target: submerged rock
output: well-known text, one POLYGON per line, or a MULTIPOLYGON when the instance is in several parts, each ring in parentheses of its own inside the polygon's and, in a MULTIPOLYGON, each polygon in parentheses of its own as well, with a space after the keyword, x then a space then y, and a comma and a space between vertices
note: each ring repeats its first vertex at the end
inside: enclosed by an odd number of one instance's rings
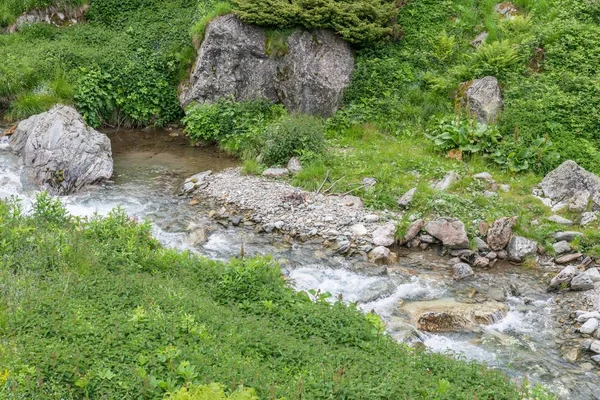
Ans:
POLYGON ((352 50, 349 45, 333 32, 325 30, 306 31, 296 30, 277 48, 273 48, 263 29, 246 24, 234 15, 226 15, 215 19, 208 24, 204 40, 199 50, 197 61, 188 86, 181 92, 180 101, 184 107, 193 102, 202 104, 214 102, 220 98, 233 96, 236 101, 263 99, 282 103, 291 111, 323 116, 329 116, 335 113, 341 100, 343 91, 349 83, 354 67, 354 58, 352 50))
POLYGON ((495 323, 499 321, 505 316, 508 311, 508 307, 504 304, 494 301, 487 301, 483 303, 469 304, 471 303, 460 303, 453 299, 442 299, 430 301, 416 302, 407 304, 401 307, 401 311, 405 312, 410 316, 411 320, 418 329, 429 332, 447 332, 476 331, 480 329, 481 325, 487 325, 495 323))
POLYGON ((206 171, 195 175, 189 178, 184 182, 183 189, 183 194, 189 194, 201 187, 207 184, 206 180, 212 173, 212 171, 206 171))
POLYGON ((387 247, 383 246, 378 246, 372 250, 369 254, 369 260, 375 263, 384 265, 391 264, 395 263, 397 261, 397 257, 395 253, 391 252, 387 247))
POLYGON ((474 80, 465 92, 465 99, 466 105, 471 113, 482 123, 495 123, 503 107, 503 101, 498 81, 495 77, 488 76, 481 79, 474 80))
POLYGON ((458 280, 462 280, 472 276, 474 275, 474 273, 472 269, 468 264, 460 262, 459 262, 452 264, 452 268, 454 272, 454 279, 458 280))
POLYGON ((561 272, 552 279, 549 285, 548 290, 549 291, 557 290, 562 288, 568 286, 573 278, 577 275, 578 271, 574 266, 569 266, 564 268, 561 272))
POLYGON ((54 194, 68 194, 76 192, 89 185, 98 184, 111 178, 113 171, 111 144, 107 136, 87 126, 80 115, 74 108, 62 105, 57 105, 47 112, 33 116, 19 124, 10 139, 11 148, 21 156, 22 161, 31 179, 43 190, 48 190, 54 194))

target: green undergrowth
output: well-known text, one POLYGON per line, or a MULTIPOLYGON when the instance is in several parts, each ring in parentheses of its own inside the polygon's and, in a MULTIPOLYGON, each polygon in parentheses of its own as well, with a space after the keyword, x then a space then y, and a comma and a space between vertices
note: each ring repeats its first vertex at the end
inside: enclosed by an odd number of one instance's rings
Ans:
POLYGON ((70 103, 76 106, 90 125, 97 126, 104 124, 123 126, 163 125, 179 119, 183 114, 179 105, 177 87, 187 73, 195 54, 189 32, 191 26, 204 10, 191 0, 147 0, 139 1, 104 0, 92 2, 86 17, 89 23, 59 28, 46 24, 27 26, 17 33, 0 36, 0 53, 4 55, 0 69, 0 98, 8 99, 11 103, 6 117, 11 120, 18 120, 49 108, 55 103, 70 103), (52 91, 58 78, 70 86, 58 94, 52 91))
POLYGON ((32 215, 24 215, 16 203, 0 202, 0 253, 0 397, 7 399, 111 399, 120 398, 159 399, 170 393, 170 399, 192 399, 190 391, 204 392, 206 382, 220 382, 209 387, 251 398, 241 387, 254 388, 259 399, 516 399, 526 395, 503 374, 480 365, 405 347, 383 334, 380 321, 372 315, 367 318, 353 306, 329 302, 324 295, 314 301, 288 287, 278 267, 268 258, 233 260, 225 264, 162 248, 151 236, 149 224, 139 224, 117 209, 105 218, 97 216, 87 220, 70 217, 57 201, 42 193, 35 202, 32 215))

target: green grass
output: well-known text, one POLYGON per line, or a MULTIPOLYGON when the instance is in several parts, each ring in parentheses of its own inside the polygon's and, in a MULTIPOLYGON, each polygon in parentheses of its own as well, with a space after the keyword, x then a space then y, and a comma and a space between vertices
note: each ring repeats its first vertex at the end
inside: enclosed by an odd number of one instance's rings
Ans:
POLYGON ((309 298, 288 288, 277 267, 269 259, 233 260, 226 264, 164 249, 150 236, 150 225, 139 225, 117 210, 106 218, 96 217, 88 221, 69 217, 60 204, 45 195, 39 196, 31 216, 23 215, 14 204, 0 203, 0 253, 0 390, 2 398, 68 399, 79 398, 109 399, 120 398, 159 399, 185 385, 219 382, 232 390, 242 385, 256 389, 260 399, 432 399, 519 399, 519 390, 505 375, 482 366, 404 347, 383 334, 377 318, 366 318, 354 307, 309 298))

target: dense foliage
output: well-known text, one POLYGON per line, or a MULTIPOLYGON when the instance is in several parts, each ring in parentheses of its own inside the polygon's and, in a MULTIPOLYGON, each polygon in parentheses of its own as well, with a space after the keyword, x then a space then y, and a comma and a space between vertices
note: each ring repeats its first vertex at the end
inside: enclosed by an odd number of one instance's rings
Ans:
POLYGON ((271 125, 266 134, 266 139, 263 152, 263 161, 268 165, 285 165, 291 157, 298 157, 305 160, 320 156, 323 152, 325 147, 324 128, 323 122, 318 118, 307 116, 297 115, 293 115, 283 119, 279 123, 271 125))
POLYGON ((178 119, 182 114, 177 95, 177 87, 193 59, 194 51, 189 34, 189 29, 198 11, 195 0, 147 0, 139 1, 103 0, 92 2, 87 16, 89 23, 63 28, 42 24, 27 27, 18 33, 0 36, 0 53, 4 55, 0 70, 0 98, 9 98, 11 103, 7 116, 15 120, 43 111, 56 102, 73 103, 81 110, 86 120, 95 126, 105 123, 116 125, 162 125, 178 119), (60 79, 69 87, 58 95, 52 89, 60 79))
POLYGON ((117 209, 106 218, 95 217, 88 221, 69 217, 60 204, 43 194, 35 203, 33 216, 24 215, 16 204, 0 203, 0 320, 0 398, 20 398, 123 398, 158 399, 170 392, 173 398, 191 398, 184 393, 208 382, 219 382, 234 391, 241 385, 255 388, 259 398, 314 399, 518 399, 518 389, 502 374, 482 366, 404 347, 383 334, 380 327, 353 307, 327 301, 324 296, 315 301, 287 287, 277 266, 267 259, 236 260, 223 264, 164 249, 151 237, 149 225, 134 222, 117 209))
POLYGON ((307 29, 321 28, 334 30, 343 38, 351 43, 363 45, 391 38, 398 33, 396 18, 400 2, 393 0, 268 0, 263 1, 247 0, 232 0, 234 11, 243 21, 253 24, 275 28, 284 28, 303 27, 307 29))

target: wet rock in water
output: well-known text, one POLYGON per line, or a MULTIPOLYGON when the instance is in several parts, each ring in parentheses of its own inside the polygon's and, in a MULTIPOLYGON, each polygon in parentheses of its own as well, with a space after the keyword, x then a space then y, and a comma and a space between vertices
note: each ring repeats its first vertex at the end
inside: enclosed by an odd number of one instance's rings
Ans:
POLYGON ((600 355, 595 355, 597 356, 593 356, 592 355, 591 360, 594 362, 598 365, 600 366, 600 355))
POLYGON ((425 221, 422 219, 418 219, 411 224, 407 231, 402 240, 402 244, 405 244, 409 242, 415 238, 423 228, 425 225, 425 221))
POLYGON ((372 236, 373 244, 376 246, 392 246, 395 242, 395 236, 396 228, 395 223, 389 222, 382 226, 381 226, 374 231, 372 236))
POLYGON ((469 247, 469 242, 464 224, 460 220, 449 218, 439 218, 428 223, 424 226, 424 230, 429 234, 442 242, 444 246, 454 249, 463 249, 469 247))
POLYGON ((383 246, 378 246, 371 251, 368 256, 370 261, 382 265, 392 264, 397 261, 397 257, 395 253, 391 252, 387 247, 383 246))
POLYGON ((576 163, 574 161, 568 160, 552 171, 545 176, 541 183, 541 187, 545 196, 555 202, 565 201, 569 202, 573 198, 577 196, 582 192, 587 192, 593 194, 597 193, 600 188, 600 178, 594 174, 587 171, 576 163))
POLYGON ((580 253, 572 253, 574 254, 569 254, 556 258, 555 261, 558 264, 565 264, 578 260, 583 255, 580 253))
POLYGON ((508 253, 508 258, 512 261, 520 262, 527 257, 531 256, 535 256, 537 253, 537 242, 533 240, 524 237, 518 236, 513 236, 509 244, 507 249, 508 253))
POLYGON ((442 299, 438 300, 408 303, 399 309, 410 316, 412 322, 419 330, 430 332, 453 332, 476 331, 480 329, 482 325, 487 325, 495 323, 499 321, 505 316, 508 311, 508 307, 501 303, 494 301, 489 301, 482 303, 460 303, 453 299, 442 299))
POLYGON ((585 322, 590 319, 593 318, 600 320, 600 312, 596 311, 591 311, 593 312, 583 312, 579 315, 577 316, 576 320, 579 322, 585 322))
POLYGON ((570 285, 571 290, 578 291, 585 291, 589 290, 594 289, 594 283, 588 275, 582 273, 574 277, 571 281, 571 287, 570 285))
POLYGON ((590 351, 597 354, 600 354, 600 340, 595 340, 590 346, 590 351))
POLYGON ((13 135, 10 136, 10 144, 14 152, 19 154, 28 174, 37 186, 54 194, 70 194, 78 191, 87 186, 101 183, 111 178, 113 171, 111 144, 107 136, 87 126, 78 112, 72 107, 57 105, 47 112, 33 116, 19 123, 13 135))
POLYGON ((504 302, 506 299, 506 295, 504 291, 504 290, 496 288, 492 288, 488 290, 487 295, 490 299, 500 302, 504 302))
POLYGON ((566 218, 562 217, 558 215, 553 215, 549 217, 548 216, 547 220, 561 225, 573 225, 573 221, 570 220, 566 218))
POLYGON ((433 184, 432 187, 435 190, 444 191, 450 188, 452 185, 460 180, 460 175, 453 171, 450 171, 450 172, 446 174, 442 180, 438 182, 433 184))
POLYGON ((552 246, 556 254, 562 254, 571 251, 571 247, 567 241, 561 241, 553 244, 552 246))
POLYGON ((496 122, 504 105, 499 84, 497 78, 490 76, 474 80, 465 92, 465 101, 467 109, 482 123, 488 124, 496 122))
POLYGON ((465 263, 460 262, 453 265, 452 264, 452 268, 454 272, 454 279, 458 280, 462 280, 472 276, 474 275, 474 273, 470 265, 465 263))
POLYGON ((411 189, 402 196, 398 201, 398 206, 402 208, 406 208, 410 204, 413 199, 415 194, 416 194, 417 188, 412 188, 414 189, 411 189))
POLYGON ((469 43, 474 47, 477 48, 484 44, 487 39, 489 35, 488 32, 484 31, 480 33, 469 43))
POLYGON ((498 251, 505 249, 509 244, 513 229, 516 222, 516 217, 505 217, 495 221, 488 230, 487 235, 487 243, 491 250, 498 251))
POLYGON ((587 321, 579 328, 579 332, 583 334, 591 334, 595 332, 598 328, 600 324, 598 320, 599 319, 592 318, 587 321))
POLYGON ((266 99, 276 102, 281 101, 291 111, 328 117, 335 113, 341 100, 344 89, 348 86, 354 67, 354 57, 351 47, 337 35, 327 30, 316 30, 312 31, 296 30, 285 40, 285 51, 278 55, 269 54, 267 35, 263 29, 246 24, 234 15, 226 15, 212 20, 208 25, 189 84, 183 89, 179 100, 184 107, 193 102, 202 104, 215 102, 220 98, 233 96, 236 101, 266 99))
POLYGON ((193 192, 199 188, 204 186, 207 184, 206 180, 213 172, 209 170, 195 175, 191 177, 186 179, 183 186, 183 194, 189 194, 193 192))
POLYGON ((567 286, 576 275, 577 275, 578 271, 574 266, 567 266, 558 274, 552 279, 548 288, 548 291, 558 290, 562 287, 567 286))
POLYGON ((288 176, 290 172, 288 169, 284 168, 267 168, 262 174, 263 177, 275 178, 279 178, 283 177, 288 176))
POLYGON ((369 303, 381 298, 389 297, 394 291, 396 287, 391 280, 378 279, 365 287, 357 294, 358 299, 357 300, 361 303, 369 303))
POLYGON ((577 237, 584 237, 583 233, 575 231, 566 231, 564 232, 558 232, 554 234, 554 238, 556 242, 563 241, 571 242, 577 237))
POLYGON ((293 174, 295 174, 301 171, 303 167, 302 166, 299 159, 295 157, 292 157, 289 161, 287 165, 287 169, 293 174))

